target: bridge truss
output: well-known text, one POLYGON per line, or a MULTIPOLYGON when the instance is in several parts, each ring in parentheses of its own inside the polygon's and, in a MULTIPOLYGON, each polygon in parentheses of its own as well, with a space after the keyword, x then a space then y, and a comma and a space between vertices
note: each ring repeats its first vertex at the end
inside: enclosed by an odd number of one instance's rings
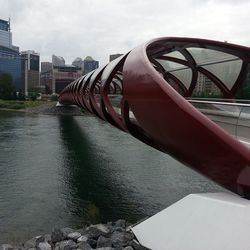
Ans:
POLYGON ((64 105, 75 104, 87 110, 121 130, 129 133, 141 141, 157 149, 170 155, 226 188, 247 198, 250 193, 250 152, 249 147, 250 129, 250 48, 217 41, 188 38, 173 38, 169 37, 152 40, 139 46, 101 68, 89 73, 74 81, 63 90, 59 97, 59 102, 64 105))

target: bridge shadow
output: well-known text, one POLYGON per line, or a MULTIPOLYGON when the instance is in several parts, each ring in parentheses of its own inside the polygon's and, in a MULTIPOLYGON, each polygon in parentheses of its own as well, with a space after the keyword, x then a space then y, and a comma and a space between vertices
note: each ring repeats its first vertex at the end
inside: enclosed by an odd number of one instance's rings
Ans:
MULTIPOLYGON (((95 143, 72 116, 60 116, 59 118, 60 130, 60 134, 65 150, 63 178, 68 189, 64 190, 65 199, 67 200, 67 207, 73 215, 84 223, 97 223, 101 221, 104 222, 121 218, 134 222, 142 218, 141 212, 138 211, 138 205, 134 199, 130 197, 132 191, 129 186, 122 184, 115 178, 116 174, 109 166, 113 161, 106 154, 100 151, 104 150, 95 143)), ((85 118, 83 117, 83 123, 85 118)))

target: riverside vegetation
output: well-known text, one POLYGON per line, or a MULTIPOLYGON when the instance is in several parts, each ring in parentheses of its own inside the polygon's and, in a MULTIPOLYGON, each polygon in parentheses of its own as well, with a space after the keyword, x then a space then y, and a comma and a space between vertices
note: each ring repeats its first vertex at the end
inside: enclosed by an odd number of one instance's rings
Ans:
POLYGON ((36 101, 27 100, 23 101, 17 100, 4 100, 0 99, 0 108, 3 109, 11 109, 18 110, 23 109, 32 108, 47 104, 47 101, 40 101, 36 100, 36 101))
POLYGON ((15 111, 20 111, 30 113, 38 114, 57 115, 83 115, 84 112, 85 111, 76 106, 61 106, 57 107, 55 101, 42 101, 38 100, 34 101, 26 100, 27 101, 1 100, 0 98, 0 110, 15 111))

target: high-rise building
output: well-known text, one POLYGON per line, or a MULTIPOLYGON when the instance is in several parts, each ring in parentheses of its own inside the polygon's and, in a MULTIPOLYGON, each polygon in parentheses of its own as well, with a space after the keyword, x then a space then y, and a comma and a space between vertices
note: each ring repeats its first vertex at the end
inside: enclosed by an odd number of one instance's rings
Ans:
POLYGON ((60 56, 52 55, 52 64, 53 66, 57 66, 61 67, 65 66, 65 62, 64 58, 60 56))
POLYGON ((78 57, 73 61, 72 65, 66 65, 65 62, 64 58, 60 56, 52 55, 52 75, 50 75, 49 71, 45 73, 44 74, 44 78, 47 78, 48 82, 50 82, 50 76, 52 76, 52 81, 51 88, 49 84, 48 83, 49 89, 54 95, 54 93, 58 94, 70 83, 76 79, 82 76, 83 70, 82 72, 82 67, 83 63, 82 59, 78 57))
POLYGON ((58 94, 69 84, 76 79, 82 76, 82 73, 81 68, 70 65, 66 65, 64 66, 53 66, 53 72, 52 89, 52 93, 56 93, 58 94))
POLYGON ((92 57, 88 56, 83 60, 83 74, 86 74, 98 68, 99 66, 99 62, 94 60, 92 57))
POLYGON ((72 65, 78 67, 79 68, 83 68, 83 62, 82 58, 78 57, 72 62, 72 65))
POLYGON ((41 73, 48 72, 48 71, 52 71, 52 63, 50 62, 41 62, 41 73))
POLYGON ((51 62, 41 62, 41 67, 40 80, 40 84, 41 86, 45 86, 45 90, 46 94, 51 94, 52 92, 52 78, 53 80, 52 69, 53 69, 52 64, 51 62))
POLYGON ((24 89, 24 83, 22 77, 22 65, 21 67, 22 62, 18 47, 12 45, 12 35, 10 31, 10 25, 9 21, 1 20, 0 18, 0 74, 2 73, 6 73, 8 74, 12 77, 13 85, 17 91, 23 91, 24 89))
POLYGON ((110 62, 123 55, 124 54, 113 54, 109 56, 109 62, 110 62))
POLYGON ((208 97, 219 96, 221 95, 221 91, 220 90, 215 84, 213 81, 203 74, 199 72, 198 73, 197 80, 195 88, 193 92, 193 96, 198 97, 208 97))
POLYGON ((6 73, 10 75, 12 79, 12 83, 16 90, 19 91, 23 91, 24 89, 23 81, 22 77, 21 58, 19 52, 16 51, 12 49, 2 46, 0 46, 0 74, 2 73, 6 73))
POLYGON ((28 92, 33 92, 40 84, 40 75, 39 71, 40 61, 40 55, 34 51, 33 50, 30 50, 26 51, 22 51, 21 54, 24 64, 23 64, 25 84, 25 93, 27 96, 28 92))
POLYGON ((0 45, 5 47, 12 48, 12 33, 10 31, 10 25, 8 21, 2 20, 0 18, 0 45))

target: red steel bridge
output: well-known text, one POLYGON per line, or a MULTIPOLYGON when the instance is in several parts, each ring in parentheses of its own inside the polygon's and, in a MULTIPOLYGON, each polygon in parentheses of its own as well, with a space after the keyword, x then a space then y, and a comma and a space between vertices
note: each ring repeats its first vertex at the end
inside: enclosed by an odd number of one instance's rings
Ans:
POLYGON ((59 96, 59 102, 64 105, 73 104, 80 106, 123 131, 127 132, 143 142, 155 148, 172 156, 183 163, 228 189, 245 197, 250 197, 250 56, 250 48, 223 42, 202 39, 166 37, 152 40, 135 48, 107 65, 79 78, 66 87, 59 96))

